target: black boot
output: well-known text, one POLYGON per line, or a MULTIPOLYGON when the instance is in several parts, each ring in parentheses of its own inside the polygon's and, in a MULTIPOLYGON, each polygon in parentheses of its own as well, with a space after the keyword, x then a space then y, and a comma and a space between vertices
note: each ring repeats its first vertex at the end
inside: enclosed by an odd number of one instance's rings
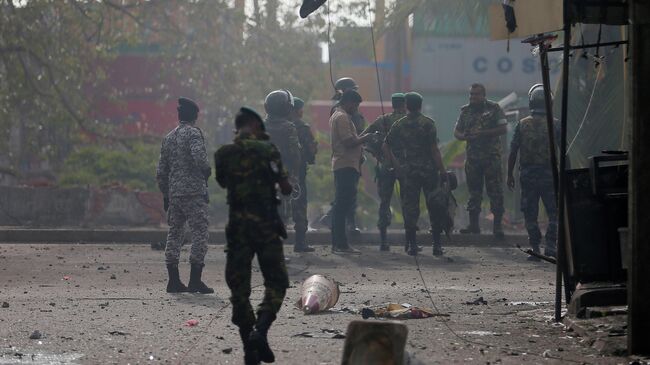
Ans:
POLYGON ((387 227, 379 227, 380 236, 381 242, 380 251, 390 251, 390 247, 388 243, 387 242, 387 227))
POLYGON ((433 228, 431 232, 432 236, 432 240, 433 252, 432 252, 434 256, 442 256, 444 253, 441 246, 441 234, 439 230, 433 230, 433 228))
POLYGON ((295 237, 294 252, 313 252, 316 250, 315 249, 307 245, 305 241, 306 239, 306 232, 305 232, 301 230, 296 230, 295 233, 295 237))
POLYGON ((408 252, 407 250, 408 255, 412 256, 416 256, 420 250, 420 249, 417 244, 416 239, 416 232, 410 230, 406 232, 406 236, 408 247, 408 252))
POLYGON ((250 335, 252 331, 252 328, 240 328, 239 331, 243 346, 244 350, 244 361, 245 365, 259 365, 259 359, 257 351, 255 347, 251 344, 250 339, 250 335))
POLYGON ((169 280, 166 290, 167 293, 176 293, 187 292, 188 288, 181 282, 178 268, 178 264, 167 264, 167 268, 169 280))
POLYGON ((468 227, 460 230, 461 235, 462 234, 480 234, 479 217, 480 211, 478 212, 469 212, 469 214, 470 222, 468 227))
POLYGON ((191 267, 190 280, 188 284, 188 292, 195 293, 205 294, 209 294, 214 293, 214 290, 201 281, 202 272, 204 265, 202 264, 192 264, 191 267))
MULTIPOLYGON (((530 242, 531 244, 532 250, 533 252, 538 254, 540 253, 539 244, 540 243, 536 243, 530 242)), ((526 261, 537 262, 538 262, 542 260, 538 257, 533 255, 529 255, 529 256, 526 261)))
POLYGON ((495 238, 500 239, 504 239, 505 235, 502 226, 503 215, 501 214, 495 214, 494 216, 493 229, 493 234, 495 238))
POLYGON ((256 349, 260 361, 267 363, 273 363, 275 360, 275 356, 268 343, 267 335, 272 323, 275 319, 275 315, 269 312, 265 311, 258 314, 257 323, 254 330, 250 333, 250 342, 256 349))

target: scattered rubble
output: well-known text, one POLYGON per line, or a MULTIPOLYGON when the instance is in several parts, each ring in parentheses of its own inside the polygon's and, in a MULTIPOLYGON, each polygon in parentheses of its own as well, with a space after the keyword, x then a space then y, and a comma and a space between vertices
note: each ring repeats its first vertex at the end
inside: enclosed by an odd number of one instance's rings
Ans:
POLYGON ((363 319, 374 318, 408 319, 419 319, 437 316, 449 316, 448 314, 436 313, 432 310, 428 308, 422 308, 413 306, 407 303, 401 304, 389 303, 381 306, 369 308, 364 308, 360 311, 363 319))
POLYGON ((345 335, 342 331, 334 329, 321 329, 321 332, 305 332, 294 335, 293 337, 319 338, 336 339, 344 339, 345 335))
POLYGON ((467 305, 487 305, 488 303, 482 296, 472 301, 468 301, 463 304, 467 305))
POLYGON ((42 339, 44 337, 42 333, 38 330, 35 330, 29 337, 29 339, 42 339))

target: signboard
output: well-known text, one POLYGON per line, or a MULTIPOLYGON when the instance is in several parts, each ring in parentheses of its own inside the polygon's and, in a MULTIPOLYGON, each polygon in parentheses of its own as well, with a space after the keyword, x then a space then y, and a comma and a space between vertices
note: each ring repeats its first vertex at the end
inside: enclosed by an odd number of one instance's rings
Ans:
MULTIPOLYGON (((413 89, 430 92, 457 92, 465 90, 473 83, 483 83, 489 91, 512 92, 527 92, 531 85, 541 82, 541 66, 538 58, 531 55, 531 46, 515 41, 511 41, 509 53, 507 47, 506 41, 491 41, 487 38, 431 37, 421 37, 413 40, 412 81, 413 89)), ((559 55, 551 55, 550 61, 552 82, 559 73, 559 55)))

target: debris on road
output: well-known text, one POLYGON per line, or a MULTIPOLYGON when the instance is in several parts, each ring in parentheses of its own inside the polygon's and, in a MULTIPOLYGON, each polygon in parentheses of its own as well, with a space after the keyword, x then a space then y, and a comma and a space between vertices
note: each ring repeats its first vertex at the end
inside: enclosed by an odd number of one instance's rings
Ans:
POLYGON ((43 338, 43 334, 38 330, 35 330, 29 337, 29 339, 39 339, 43 338))
POLYGON ((67 275, 65 275, 62 277, 64 278, 62 279, 67 281, 71 279, 71 277, 67 275))
POLYGON ((327 310, 335 306, 338 301, 340 293, 339 285, 334 281, 322 275, 312 275, 303 282, 301 289, 301 298, 297 301, 296 306, 306 314, 313 314, 318 312, 327 310))
POLYGON ((472 301, 468 301, 463 304, 467 305, 487 305, 488 303, 482 296, 472 301))
POLYGON ((128 335, 128 333, 120 331, 109 331, 109 334, 115 336, 124 336, 128 335))
POLYGON ((342 331, 334 329, 321 329, 321 332, 305 332, 294 335, 291 337, 319 338, 334 339, 344 339, 345 335, 342 331))
POLYGON ((198 320, 194 319, 190 319, 185 322, 185 326, 190 327, 198 326, 199 322, 198 320))
POLYGON ((233 350, 232 348, 224 348, 226 349, 222 349, 222 353, 227 354, 231 354, 233 350))
POLYGON ((9 308, 9 303, 7 302, 2 302, 2 303, 1 307, 4 308, 9 308))
POLYGON ((437 316, 449 316, 448 314, 436 313, 428 308, 422 308, 413 306, 407 303, 401 304, 389 303, 378 307, 364 308, 361 311, 362 318, 367 319, 372 317, 377 318, 406 319, 419 319, 437 316))

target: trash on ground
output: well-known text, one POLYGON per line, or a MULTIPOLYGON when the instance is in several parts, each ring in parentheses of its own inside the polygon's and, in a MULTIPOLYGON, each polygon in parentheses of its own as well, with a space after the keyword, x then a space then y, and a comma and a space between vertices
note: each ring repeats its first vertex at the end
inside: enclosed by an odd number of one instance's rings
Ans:
POLYGON ((194 319, 190 319, 185 322, 185 326, 190 327, 198 326, 199 322, 198 320, 194 319))
POLYGON ((437 316, 450 316, 447 314, 437 313, 428 308, 413 306, 407 303, 401 304, 389 303, 381 306, 364 308, 361 311, 362 318, 366 319, 371 317, 380 318, 403 319, 419 319, 437 316))
POLYGON ((43 338, 43 334, 38 330, 36 330, 28 337, 31 339, 39 339, 43 338))
POLYGON ((342 331, 334 329, 321 329, 320 332, 303 332, 292 336, 295 337, 317 338, 338 339, 344 339, 345 337, 342 331))
POLYGON ((512 301, 507 304, 507 305, 512 306, 529 305, 527 306, 538 306, 548 304, 550 304, 550 302, 545 302, 539 301, 541 302, 529 301, 512 301))
POLYGON ((479 336, 499 336, 508 335, 511 333, 507 332, 501 333, 497 332, 478 330, 475 330, 471 331, 464 331, 458 332, 461 334, 479 336))
POLYGON ((7 302, 2 302, 2 303, 1 307, 4 308, 9 308, 9 303, 7 302))
POLYGON ((224 348, 226 349, 222 349, 222 353, 227 354, 231 354, 233 350, 233 348, 224 348))
POLYGON ((472 301, 468 301, 463 304, 470 305, 487 305, 488 303, 482 296, 472 301))
POLYGON ((66 281, 71 279, 71 276, 65 275, 63 276, 63 280, 67 280, 66 281))
POLYGON ((340 293, 339 285, 334 281, 322 275, 312 275, 303 282, 301 289, 301 298, 297 301, 296 306, 301 309, 302 309, 305 314, 313 314, 318 312, 327 310, 335 306, 338 301, 340 293))
POLYGON ((109 334, 114 336, 118 335, 120 336, 124 336, 128 335, 128 333, 120 331, 109 331, 109 334))

